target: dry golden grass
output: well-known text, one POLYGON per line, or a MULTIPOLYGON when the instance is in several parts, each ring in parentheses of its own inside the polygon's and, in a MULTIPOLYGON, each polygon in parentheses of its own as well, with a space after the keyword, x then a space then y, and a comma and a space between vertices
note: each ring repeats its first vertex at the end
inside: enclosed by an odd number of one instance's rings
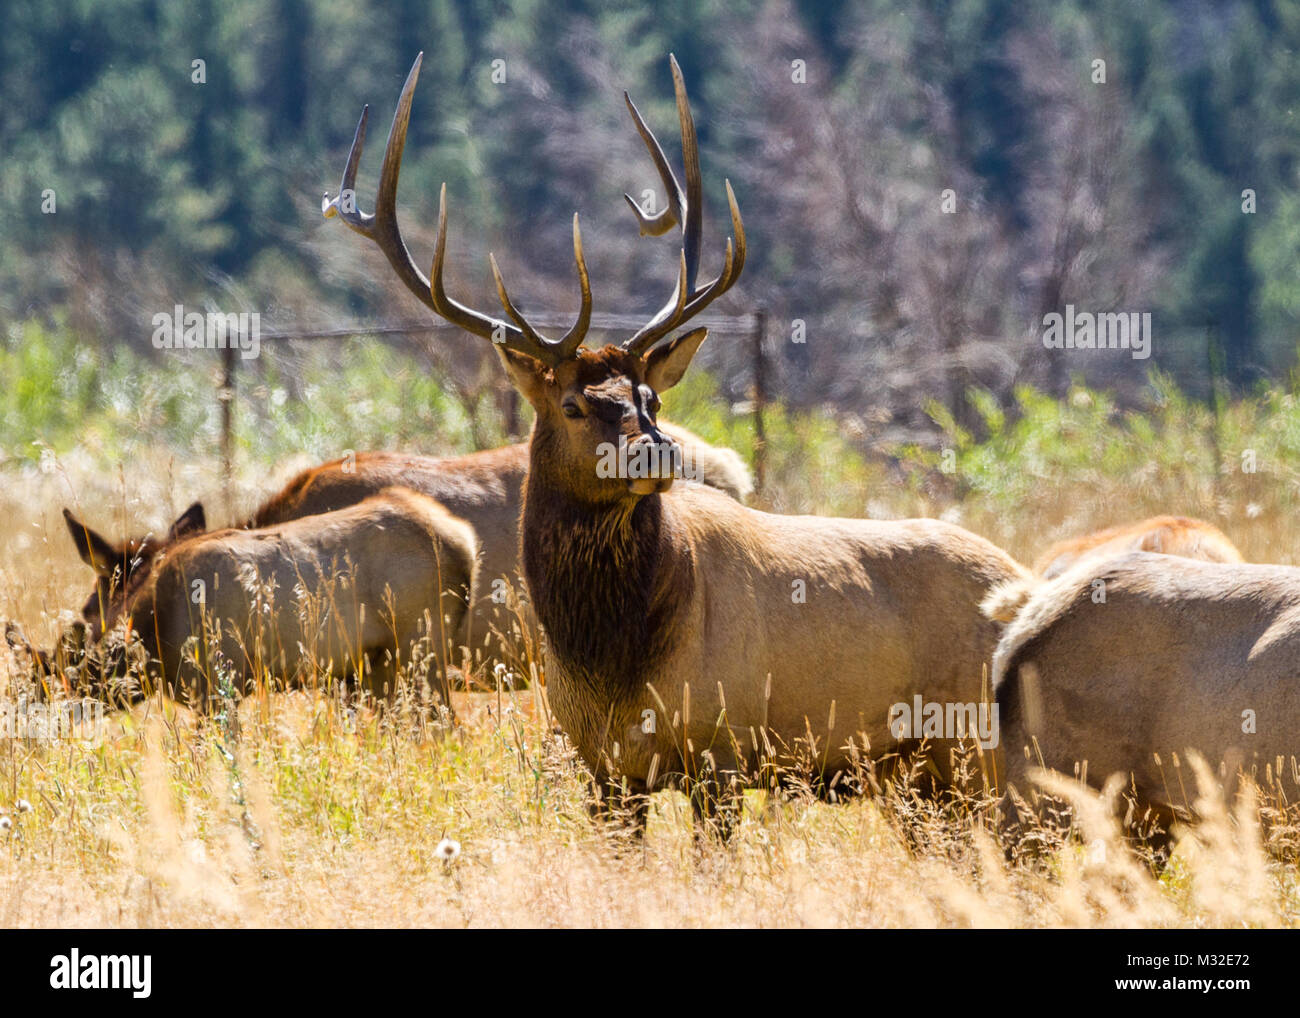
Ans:
MULTIPOLYGON (((1158 879, 1127 850, 1100 797, 1059 781, 1050 789, 1072 801, 1083 834, 1036 864, 1008 864, 975 796, 940 808, 919 803, 897 788, 885 797, 829 805, 798 795, 778 801, 750 792, 743 821, 732 843, 695 842, 685 798, 676 792, 656 795, 647 837, 639 844, 611 836, 587 818, 583 771, 552 727, 541 689, 458 696, 459 728, 447 734, 407 709, 346 715, 334 697, 315 690, 248 697, 233 717, 200 719, 160 697, 111 717, 100 744, 0 742, 0 807, 9 823, 0 834, 0 926, 757 926, 1000 926, 1291 926, 1300 924, 1300 894, 1295 865, 1265 854, 1253 803, 1224 804, 1206 774, 1199 809, 1207 820, 1181 840, 1173 862, 1158 879)), ((18 618, 38 645, 54 637, 59 611, 79 607, 89 588, 89 572, 75 557, 57 510, 75 503, 105 532, 165 525, 193 496, 218 489, 210 465, 172 484, 166 469, 97 489, 88 467, 23 478, 0 494, 0 518, 9 537, 0 560, 0 618, 18 618)), ((1003 520, 998 538, 1024 558, 1050 537, 1003 520)), ((15 664, 0 650, 0 696, 7 695, 15 664)), ((264 481, 241 490, 244 506, 270 484, 264 481)), ((1108 492, 1094 492, 1099 526, 1108 492)))

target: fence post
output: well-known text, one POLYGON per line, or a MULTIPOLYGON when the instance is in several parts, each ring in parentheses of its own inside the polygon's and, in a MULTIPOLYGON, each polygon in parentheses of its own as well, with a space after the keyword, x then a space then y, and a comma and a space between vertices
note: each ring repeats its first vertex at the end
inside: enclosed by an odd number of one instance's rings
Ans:
POLYGON ((1222 382, 1225 371, 1225 357, 1219 323, 1216 315, 1210 314, 1206 321, 1206 349, 1211 413, 1209 425, 1209 444, 1213 462, 1213 492, 1217 509, 1224 495, 1222 472, 1224 466, 1220 441, 1221 431, 1221 419, 1225 402, 1222 382))
POLYGON ((764 343, 766 331, 767 313, 765 309, 759 309, 755 315, 752 342, 754 395, 753 408, 755 435, 755 494, 760 496, 764 489, 766 470, 766 440, 764 422, 764 412, 766 397, 766 369, 764 343))
POLYGON ((234 520, 233 469, 233 415, 235 392, 235 371, 236 365, 235 344, 227 344, 223 351, 222 377, 218 397, 221 414, 221 430, 220 449, 223 477, 223 495, 227 519, 234 520))

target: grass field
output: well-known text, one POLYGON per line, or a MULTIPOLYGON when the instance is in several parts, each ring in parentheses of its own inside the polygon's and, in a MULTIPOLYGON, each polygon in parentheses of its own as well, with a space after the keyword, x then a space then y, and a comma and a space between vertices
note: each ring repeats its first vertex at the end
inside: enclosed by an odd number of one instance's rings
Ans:
POLYGON ((462 727, 448 736, 402 718, 343 718, 328 698, 300 692, 246 700, 239 711, 236 737, 220 719, 199 725, 189 712, 157 700, 111 718, 108 737, 95 748, 65 743, 49 749, 9 742, 0 772, 10 827, 0 842, 0 922, 7 926, 800 926, 1290 926, 1300 921, 1300 893, 1294 865, 1273 860, 1259 848, 1259 829, 1247 807, 1230 819, 1213 796, 1200 807, 1211 818, 1186 839, 1159 880, 1130 855, 1091 795, 1078 801, 1086 839, 1060 849, 1044 866, 1008 866, 994 839, 962 804, 945 811, 920 809, 901 794, 833 806, 801 798, 770 804, 751 792, 745 818, 731 844, 694 843, 686 799, 678 793, 657 794, 646 839, 637 845, 604 835, 586 816, 582 772, 548 722, 540 692, 456 695, 462 727))
MULTIPOLYGON (((1294 858, 1263 852, 1258 812, 1250 802, 1224 804, 1207 778, 1197 805, 1208 820, 1182 838, 1172 864, 1157 878, 1130 853, 1094 795, 1070 790, 1085 834, 1036 865, 1007 863, 977 795, 935 808, 896 788, 883 797, 830 805, 799 795, 778 801, 749 792, 745 819, 731 844, 695 844, 685 797, 669 792, 656 795, 647 837, 639 844, 608 836, 586 816, 584 773, 549 718, 542 684, 519 691, 458 694, 459 727, 446 733, 409 710, 346 716, 329 693, 317 690, 248 697, 235 711, 202 719, 160 697, 109 718, 102 743, 0 741, 0 925, 179 926, 1300 926, 1300 890, 1294 858)), ((1220 524, 1253 561, 1293 562, 1296 474, 1287 464, 1295 400, 1280 394, 1230 409, 1207 444, 1207 412, 1167 399, 1147 416, 1128 418, 1081 389, 1065 405, 1028 403, 1020 423, 993 422, 986 442, 949 431, 957 469, 943 470, 938 454, 916 451, 881 460, 848 451, 832 424, 795 416, 775 418, 766 505, 783 511, 944 516, 984 534, 1026 561, 1057 537, 1157 512, 1196 514, 1220 524), (1247 440, 1258 452, 1259 470, 1235 469, 1247 440)), ((68 504, 107 534, 162 527, 195 496, 213 500, 223 485, 214 461, 137 441, 125 466, 74 441, 45 461, 8 461, 0 494, 0 618, 19 620, 37 645, 46 645, 90 590, 90 572, 75 556, 58 511, 68 504)), ((276 487, 291 466, 272 444, 268 459, 241 458, 236 514, 276 487)), ((690 395, 665 411, 710 438, 744 447, 748 436, 690 395)), ((7 695, 16 664, 0 650, 0 696, 7 695)), ((1180 778, 1193 790, 1195 761, 1182 760, 1180 778)), ((1300 831, 1273 829, 1270 838, 1294 841, 1300 831)))

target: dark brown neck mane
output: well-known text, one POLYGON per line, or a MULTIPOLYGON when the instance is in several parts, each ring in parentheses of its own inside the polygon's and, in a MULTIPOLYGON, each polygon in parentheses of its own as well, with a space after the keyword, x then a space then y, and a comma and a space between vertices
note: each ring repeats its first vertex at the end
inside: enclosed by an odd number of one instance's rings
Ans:
POLYGON ((674 547, 662 497, 656 494, 597 506, 574 497, 538 463, 536 434, 533 460, 525 486, 521 543, 524 572, 533 606, 547 634, 549 645, 564 673, 613 700, 639 692, 675 646, 679 616, 689 603, 694 583, 691 560, 674 547))

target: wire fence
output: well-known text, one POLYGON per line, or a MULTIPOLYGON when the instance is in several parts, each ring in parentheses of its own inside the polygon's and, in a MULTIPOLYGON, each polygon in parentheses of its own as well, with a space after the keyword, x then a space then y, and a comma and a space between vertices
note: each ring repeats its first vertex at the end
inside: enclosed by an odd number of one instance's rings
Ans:
MULTIPOLYGON (((755 436, 754 480, 756 493, 762 493, 766 472, 766 438, 764 424, 768 369, 765 350, 767 314, 763 308, 751 313, 731 316, 707 315, 694 320, 691 325, 707 327, 711 333, 744 337, 747 341, 753 397, 748 408, 753 420, 755 436)), ((420 337, 447 331, 458 332, 458 327, 440 320, 408 323, 359 323, 333 328, 310 328, 283 326, 261 333, 260 341, 274 344, 293 341, 342 342, 361 337, 420 337)), ((240 359, 232 343, 223 349, 223 365, 216 392, 220 414, 220 451, 227 509, 232 506, 234 469, 233 457, 235 418, 238 400, 238 366, 240 359)), ((632 332, 644 324, 644 317, 593 313, 590 327, 593 332, 632 332)), ((539 313, 529 316, 531 324, 544 329, 565 329, 571 324, 571 318, 557 314, 539 313)))

